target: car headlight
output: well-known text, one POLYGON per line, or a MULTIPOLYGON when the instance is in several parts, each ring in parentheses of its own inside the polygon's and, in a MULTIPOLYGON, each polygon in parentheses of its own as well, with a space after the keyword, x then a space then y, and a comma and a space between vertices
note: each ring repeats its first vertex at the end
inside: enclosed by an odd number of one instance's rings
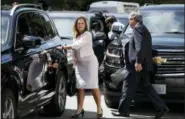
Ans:
POLYGON ((120 66, 121 62, 121 61, 119 57, 111 57, 107 56, 106 59, 106 63, 108 63, 110 65, 117 66, 115 67, 120 67, 121 65, 120 66))
POLYGON ((120 57, 122 53, 123 50, 119 48, 108 48, 106 53, 108 56, 115 57, 120 57))

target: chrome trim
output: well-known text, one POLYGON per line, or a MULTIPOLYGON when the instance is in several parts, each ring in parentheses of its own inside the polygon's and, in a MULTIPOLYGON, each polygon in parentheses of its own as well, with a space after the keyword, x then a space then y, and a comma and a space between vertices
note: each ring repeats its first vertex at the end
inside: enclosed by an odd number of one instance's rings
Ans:
POLYGON ((156 51, 163 52, 185 52, 185 50, 183 49, 156 49, 156 51))
POLYGON ((107 49, 106 55, 110 57, 120 58, 120 56, 114 54, 110 54, 107 49))
POLYGON ((179 76, 185 76, 185 73, 176 73, 172 74, 154 74, 157 76, 164 77, 168 77, 168 76, 172 77, 179 76))

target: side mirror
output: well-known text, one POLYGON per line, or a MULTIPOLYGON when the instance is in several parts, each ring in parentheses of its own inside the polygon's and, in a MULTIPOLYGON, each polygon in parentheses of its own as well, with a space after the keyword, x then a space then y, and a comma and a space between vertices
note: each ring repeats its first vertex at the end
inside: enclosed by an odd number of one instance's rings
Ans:
POLYGON ((26 48, 34 48, 40 45, 41 45, 42 38, 38 37, 30 36, 24 36, 22 42, 23 40, 23 47, 26 48))

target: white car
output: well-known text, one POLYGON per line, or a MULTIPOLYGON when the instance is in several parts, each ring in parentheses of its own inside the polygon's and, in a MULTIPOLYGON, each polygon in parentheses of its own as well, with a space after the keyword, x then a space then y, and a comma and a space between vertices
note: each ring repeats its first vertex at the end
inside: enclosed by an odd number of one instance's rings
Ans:
POLYGON ((100 1, 98 2, 94 2, 90 4, 89 8, 89 12, 98 12, 96 11, 106 12, 121 13, 129 13, 133 11, 135 11, 140 7, 139 3, 130 2, 126 2, 110 1, 100 1))

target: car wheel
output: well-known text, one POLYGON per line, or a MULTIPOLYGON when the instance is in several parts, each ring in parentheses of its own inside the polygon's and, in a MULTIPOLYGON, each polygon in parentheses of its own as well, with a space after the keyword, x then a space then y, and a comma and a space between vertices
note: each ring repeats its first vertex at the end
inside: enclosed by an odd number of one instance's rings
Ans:
POLYGON ((56 88, 55 89, 56 93, 50 103, 44 107, 44 113, 47 114, 54 116, 61 116, 63 113, 65 109, 66 101, 66 79, 64 73, 62 71, 58 71, 57 76, 56 88))
POLYGON ((113 109, 118 108, 118 104, 115 103, 111 101, 106 99, 107 98, 104 98, 106 106, 110 108, 115 108, 113 109))
POLYGON ((106 94, 109 92, 107 92, 108 88, 107 90, 105 82, 103 84, 104 97, 105 105, 106 103, 107 107, 112 108, 117 108, 118 107, 118 103, 114 102, 115 101, 110 100, 106 94))
POLYGON ((1 110, 2 108, 1 113, 1 118, 4 119, 13 119, 17 118, 17 112, 16 105, 16 101, 15 97, 13 93, 10 89, 4 89, 1 96, 2 96, 1 105, 2 103, 1 110))

